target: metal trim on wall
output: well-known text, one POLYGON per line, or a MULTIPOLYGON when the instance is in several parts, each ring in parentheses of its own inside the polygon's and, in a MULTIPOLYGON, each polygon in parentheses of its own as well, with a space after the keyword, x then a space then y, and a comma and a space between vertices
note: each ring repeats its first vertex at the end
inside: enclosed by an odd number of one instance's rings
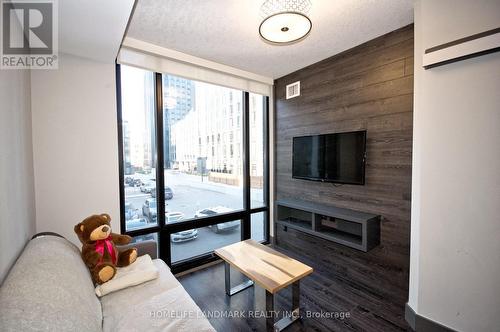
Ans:
POLYGON ((263 102, 263 118, 264 140, 264 154, 263 158, 264 166, 264 189, 263 187, 264 195, 264 203, 267 208, 266 209, 264 215, 264 226, 265 242, 270 242, 270 177, 270 161, 269 159, 270 155, 269 151, 270 151, 269 113, 269 96, 265 96, 263 102))

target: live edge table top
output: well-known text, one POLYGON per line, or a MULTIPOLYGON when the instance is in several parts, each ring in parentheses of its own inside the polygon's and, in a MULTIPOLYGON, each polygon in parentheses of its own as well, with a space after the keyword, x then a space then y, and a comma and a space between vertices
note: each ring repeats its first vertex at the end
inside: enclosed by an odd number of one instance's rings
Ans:
POLYGON ((281 289, 306 276, 313 272, 312 268, 273 249, 267 246, 261 244, 253 240, 246 240, 214 250, 218 256, 269 292, 273 294, 277 292, 281 289))

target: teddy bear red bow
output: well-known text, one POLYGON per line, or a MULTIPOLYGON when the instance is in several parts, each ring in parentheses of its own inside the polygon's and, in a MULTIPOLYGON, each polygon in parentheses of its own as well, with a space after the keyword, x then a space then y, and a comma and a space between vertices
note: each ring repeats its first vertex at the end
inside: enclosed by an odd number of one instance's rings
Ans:
POLYGON ((111 219, 108 214, 102 214, 98 215, 93 215, 85 219, 74 227, 74 230, 82 244, 82 258, 89 269, 93 280, 96 284, 101 284, 113 278, 116 273, 116 267, 123 267, 131 264, 137 259, 137 248, 132 248, 121 251, 117 249, 116 245, 123 245, 128 244, 131 240, 130 236, 112 233, 110 223, 111 219))

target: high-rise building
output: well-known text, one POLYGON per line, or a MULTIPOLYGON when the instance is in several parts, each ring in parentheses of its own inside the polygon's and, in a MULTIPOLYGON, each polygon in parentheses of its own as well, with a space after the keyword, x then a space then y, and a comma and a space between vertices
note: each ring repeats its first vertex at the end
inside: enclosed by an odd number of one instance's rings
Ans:
POLYGON ((130 137, 130 133, 129 124, 127 120, 123 120, 122 123, 123 148, 124 164, 124 171, 125 175, 129 175, 134 173, 134 172, 131 161, 131 152, 130 137))
MULTIPOLYGON (((234 180, 232 183, 240 183, 243 169, 243 120, 242 97, 241 91, 196 81, 195 97, 196 103, 195 107, 180 120, 171 126, 171 149, 176 149, 175 158, 172 159, 181 171, 192 173, 197 171, 199 157, 206 161, 206 167, 214 177, 218 174, 225 174, 219 176, 234 180)), ((263 170, 263 131, 262 127, 263 111, 262 96, 250 94, 249 122, 250 136, 250 176, 256 178, 262 178, 263 170)))
POLYGON ((176 158, 176 152, 175 147, 171 143, 171 130, 172 126, 185 117, 194 106, 195 98, 194 99, 195 87, 193 81, 172 75, 163 75, 163 97, 164 103, 163 107, 164 113, 164 166, 169 169, 172 165, 172 163, 176 158))
MULTIPOLYGON (((154 168, 156 164, 156 148, 155 125, 155 116, 154 109, 155 111, 154 89, 144 89, 145 93, 144 98, 145 121, 144 136, 144 168, 154 168)), ((144 75, 144 87, 154 87, 154 76, 148 73, 144 75)))

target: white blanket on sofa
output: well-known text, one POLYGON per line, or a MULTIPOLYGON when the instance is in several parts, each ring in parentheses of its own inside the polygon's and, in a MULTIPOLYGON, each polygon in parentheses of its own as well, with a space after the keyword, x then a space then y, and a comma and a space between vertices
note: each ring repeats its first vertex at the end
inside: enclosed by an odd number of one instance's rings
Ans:
POLYGON ((149 281, 157 278, 159 274, 159 271, 153 263, 151 257, 147 254, 142 256, 138 257, 134 263, 128 266, 121 268, 117 268, 117 272, 113 278, 107 282, 96 286, 95 291, 96 295, 100 297, 113 292, 149 281))
MULTIPOLYGON (((101 301, 103 316, 103 332, 141 332, 145 331, 152 332, 212 332, 216 331, 194 301, 170 271, 168 267, 163 261, 157 259, 152 261, 159 271, 159 277, 151 281, 103 296, 101 301)), ((200 285, 201 288, 207 285, 200 285)))

